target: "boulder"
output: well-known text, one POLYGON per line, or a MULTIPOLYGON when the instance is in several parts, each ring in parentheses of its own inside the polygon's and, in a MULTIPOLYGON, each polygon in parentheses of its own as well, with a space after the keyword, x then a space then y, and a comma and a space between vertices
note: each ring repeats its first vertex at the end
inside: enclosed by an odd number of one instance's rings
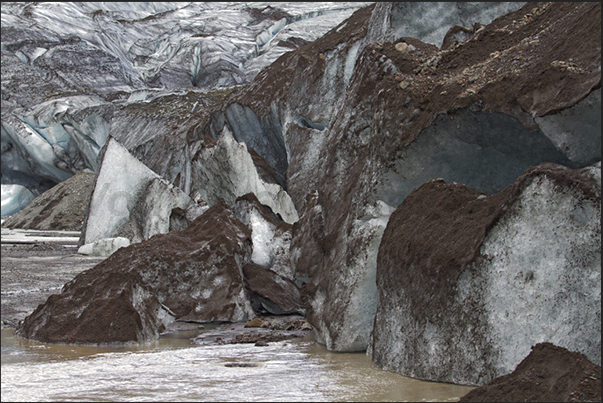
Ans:
POLYGON ((282 277, 273 271, 262 267, 252 263, 249 263, 243 267, 243 272, 245 281, 245 285, 249 293, 250 300, 256 314, 269 314, 276 315, 297 314, 304 315, 305 311, 302 306, 299 289, 293 281, 282 277))
POLYGON ((593 363, 584 355, 546 342, 533 346, 528 356, 524 358, 513 372, 494 379, 486 385, 474 389, 459 399, 460 402, 515 402, 519 401, 534 402, 590 402, 601 401, 601 366, 593 363))
POLYGON ((16 329, 16 334, 22 337, 47 343, 113 344, 122 343, 143 342, 159 338, 160 333, 173 321, 173 317, 158 300, 154 293, 142 284, 136 272, 107 271, 100 274, 98 269, 93 268, 80 274, 64 286, 62 294, 52 294, 44 304, 40 304, 16 329))
POLYGON ((259 317, 255 317, 255 318, 246 322, 244 326, 246 328, 253 328, 253 327, 257 328, 261 327, 262 323, 262 321, 259 317))
POLYGON ((500 192, 490 196, 458 183, 447 183, 440 179, 427 182, 410 194, 391 216, 379 247, 376 278, 379 296, 369 352, 376 366, 411 377, 434 381, 471 385, 482 385, 513 370, 536 343, 549 342, 583 354, 599 365, 601 361, 601 163, 577 170, 549 163, 528 169, 515 183, 500 192))
POLYGON ((251 254, 251 234, 248 228, 239 221, 224 202, 219 202, 202 214, 185 230, 156 235, 148 240, 122 248, 91 269, 81 273, 63 287, 61 294, 52 296, 27 317, 17 331, 21 337, 46 342, 110 343, 117 342, 141 342, 156 339, 169 323, 175 320, 205 322, 220 321, 243 322, 255 316, 243 283, 243 266, 249 261, 251 254))

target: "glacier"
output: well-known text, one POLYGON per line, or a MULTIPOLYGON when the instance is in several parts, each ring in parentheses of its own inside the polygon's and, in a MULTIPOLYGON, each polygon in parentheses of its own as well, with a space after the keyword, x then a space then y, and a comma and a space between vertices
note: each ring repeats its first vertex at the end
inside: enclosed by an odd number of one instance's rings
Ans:
MULTIPOLYGON (((511 368, 527 351, 511 354, 504 346, 526 347, 541 330, 537 322, 526 334, 501 328, 500 289, 517 282, 525 291, 543 295, 538 281, 550 273, 547 262, 578 261, 575 254, 536 243, 528 251, 525 239, 536 236, 540 243, 552 231, 517 232, 515 222, 543 222, 559 188, 566 193, 585 180, 584 175, 568 174, 556 182, 507 199, 526 206, 525 212, 476 226, 476 212, 489 217, 491 205, 503 212, 512 205, 494 202, 527 170, 546 161, 546 178, 561 169, 578 170, 600 161, 600 30, 600 3, 378 3, 357 9, 340 2, 316 5, 254 3, 125 5, 69 4, 79 19, 58 32, 51 22, 60 6, 43 3, 3 7, 3 171, 3 183, 20 180, 36 192, 60 178, 86 168, 98 172, 83 239, 85 251, 121 235, 133 243, 110 260, 160 259, 170 238, 178 248, 195 222, 209 224, 198 228, 213 241, 227 216, 246 225, 222 238, 237 238, 238 260, 225 266, 235 278, 245 280, 233 295, 236 308, 224 317, 241 320, 261 308, 269 312, 298 310, 295 300, 302 301, 317 340, 334 352, 368 351, 376 365, 407 375, 438 381, 478 384, 511 368), (451 307, 461 316, 443 315, 443 298, 468 285, 461 274, 469 260, 483 276, 468 279, 479 290, 485 277, 493 294, 470 292, 484 308, 481 312, 465 301, 451 307), (278 284, 295 297, 281 305, 269 297, 279 294, 263 286, 278 284), (493 330, 462 344, 448 336, 479 334, 475 324, 493 330), (21 139, 45 144, 44 158, 37 158, 21 139), (421 188, 431 190, 420 194, 408 217, 399 214, 421 188), (414 297, 412 308, 400 308, 404 286, 414 297), (470 197, 467 203, 456 203, 462 214, 451 214, 444 209, 455 205, 455 198, 470 197), (455 264, 440 264, 437 254, 445 249, 455 264), (487 261, 470 260, 478 248, 489 253, 487 261), (534 266, 533 273, 510 271, 508 261, 517 267, 534 266), (246 291, 257 294, 250 306, 241 302, 246 291), (75 55, 83 64, 78 69, 68 55, 75 55), (386 263, 382 252, 389 243, 391 247, 386 263), (406 354, 408 364, 401 368, 399 358, 406 354), (85 34, 84 20, 95 28, 85 34), (101 74, 92 80, 93 64, 101 74), (327 32, 311 42, 322 28, 327 32), (350 16, 336 24, 337 16, 350 16)), ((567 223, 594 222, 596 206, 553 224, 568 229, 564 237, 577 243, 566 247, 594 258, 575 267, 588 271, 593 287, 572 277, 569 287, 586 291, 588 300, 600 301, 600 225, 568 227, 567 223)), ((213 299, 223 280, 216 275, 214 287, 202 289, 192 283, 190 298, 213 299)), ((559 333, 584 353, 591 347, 583 333, 559 333)), ((515 305, 509 300, 515 319, 535 314, 536 303, 515 305)), ((182 305, 182 318, 198 319, 214 309, 202 302, 197 313, 182 305)), ((155 268, 168 272, 190 260, 185 252, 180 263, 165 262, 155 268)), ((586 206, 588 198, 600 202, 600 191, 585 198, 576 194, 575 205, 586 206)), ((169 275, 164 285, 178 288, 183 281, 169 275)), ((210 262, 220 254, 198 245, 210 262)), ((598 313, 592 309, 578 322, 589 323, 598 313)), ((565 342, 546 331, 541 334, 559 345, 565 342)), ((562 300, 560 308, 572 306, 571 298, 562 300)))
MULTIPOLYGON (((283 54, 318 38, 347 18, 356 10, 371 3, 246 3, 242 2, 206 3, 140 3, 104 2, 42 3, 3 3, 2 11, 2 183, 24 185, 36 196, 78 172, 98 170, 98 154, 110 134, 126 144, 136 130, 113 121, 113 113, 129 103, 147 102, 159 96, 197 87, 208 89, 217 87, 228 88, 250 82, 264 68, 283 54)), ((180 173, 156 172, 172 182, 180 173)))

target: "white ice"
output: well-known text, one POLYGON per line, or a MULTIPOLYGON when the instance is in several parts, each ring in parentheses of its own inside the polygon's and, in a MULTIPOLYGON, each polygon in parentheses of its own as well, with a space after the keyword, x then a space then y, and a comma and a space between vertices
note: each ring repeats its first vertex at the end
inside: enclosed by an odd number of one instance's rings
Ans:
POLYGON ((268 222, 253 208, 250 215, 250 225, 252 232, 252 238, 253 250, 251 258, 252 262, 260 266, 267 268, 271 266, 275 256, 272 246, 274 235, 274 229, 272 224, 268 222))
POLYGON ((105 238, 113 238, 122 225, 126 223, 139 198, 151 181, 159 176, 129 153, 120 143, 110 137, 104 156, 103 162, 98 173, 96 184, 91 198, 90 209, 85 231, 85 243, 90 243, 105 238))
POLYGON ((98 240, 94 242, 82 245, 78 250, 78 253, 86 255, 107 257, 111 255, 121 247, 126 247, 130 245, 130 240, 124 237, 116 237, 114 238, 106 238, 98 240))
POLYGON ((284 221, 292 224, 300 218, 288 193, 278 184, 265 182, 260 178, 252 158, 248 151, 245 143, 238 143, 234 138, 231 132, 225 127, 219 137, 217 145, 203 149, 192 165, 192 183, 198 187, 198 191, 202 198, 207 201, 210 205, 216 203, 221 197, 230 205, 234 205, 236 198, 249 193, 254 193, 260 202, 272 208, 275 213, 280 214, 284 221))
POLYGON ((4 217, 12 215, 26 207, 35 197, 31 191, 25 187, 20 185, 9 185, 1 184, 1 216, 4 217))

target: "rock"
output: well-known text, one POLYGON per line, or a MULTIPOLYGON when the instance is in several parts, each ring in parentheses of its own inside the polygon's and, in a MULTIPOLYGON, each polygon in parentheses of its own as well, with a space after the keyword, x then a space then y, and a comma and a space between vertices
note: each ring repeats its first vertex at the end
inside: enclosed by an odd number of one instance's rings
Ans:
POLYGON ((246 322, 244 327, 246 328, 255 327, 261 327, 262 323, 262 321, 259 317, 255 317, 255 318, 246 322))
POLYGON ((601 200, 600 163, 577 171, 548 162, 526 171, 516 182, 499 193, 489 196, 457 183, 448 184, 441 180, 430 181, 411 193, 392 215, 382 238, 377 263, 377 286, 379 297, 370 352, 375 366, 407 376, 433 381, 472 385, 482 385, 513 370, 534 344, 545 341, 582 353, 597 364, 601 362, 600 337, 600 230, 601 200))
POLYGON ((486 385, 474 389, 459 399, 460 402, 528 401, 526 402, 580 401, 584 402, 601 400, 601 367, 591 362, 582 354, 545 342, 539 343, 532 347, 528 356, 523 359, 513 372, 494 379, 486 385))
POLYGON ((259 340, 253 345, 258 346, 269 346, 269 345, 266 341, 262 340, 259 340))
POLYGON ((43 193, 32 201, 22 210, 12 215, 3 223, 4 227, 25 229, 48 230, 81 231, 89 203, 96 174, 88 172, 82 172, 71 177, 43 193))
POLYGON ((108 257, 120 248, 129 246, 131 241, 127 238, 121 237, 117 237, 115 238, 107 238, 96 241, 92 243, 82 245, 78 250, 79 255, 80 254, 96 256, 108 257))
POLYGON ((189 196, 160 177, 128 152, 117 140, 110 138, 107 142, 102 156, 102 160, 90 200, 89 208, 80 242, 84 244, 91 243, 106 238, 125 237, 134 243, 161 233, 167 233, 170 228, 170 218, 174 209, 178 208, 184 210, 196 204, 189 196))
POLYGON ((304 322, 300 328, 300 330, 312 330, 313 328, 308 322, 304 321, 304 322))
POLYGON ((46 342, 108 343, 133 341, 140 342, 156 339, 169 323, 175 320, 202 322, 224 321, 237 322, 245 321, 254 314, 243 284, 242 267, 251 258, 250 230, 239 221, 224 202, 216 204, 195 220, 186 230, 156 235, 146 241, 122 248, 91 269, 81 273, 64 286, 61 294, 52 296, 27 317, 17 332, 21 337, 46 342))
POLYGON ((109 271, 100 276, 95 275, 98 271, 93 268, 83 273, 96 277, 94 285, 74 285, 78 280, 87 281, 80 274, 63 288, 63 293, 51 295, 44 304, 40 304, 16 329, 16 334, 22 337, 48 343, 84 343, 88 344, 140 342, 157 339, 159 335, 173 319, 154 294, 139 281, 135 273, 109 271))
POLYGON ((259 314, 266 313, 278 315, 297 313, 304 315, 305 311, 302 306, 299 289, 293 281, 282 277, 273 271, 262 267, 252 263, 249 263, 243 267, 243 273, 246 287, 249 292, 250 300, 255 312, 259 314))
POLYGON ((407 44, 404 42, 400 42, 395 45, 395 49, 403 54, 407 52, 408 48, 408 44, 407 44))
POLYGON ((182 208, 178 207, 173 208, 169 218, 169 231, 175 230, 180 231, 186 229, 190 224, 193 221, 207 210, 210 207, 202 200, 198 198, 197 204, 190 204, 184 211, 182 208))
POLYGON ((473 28, 469 28, 464 26, 454 25, 449 30, 446 34, 443 40, 441 47, 442 50, 445 50, 453 48, 456 45, 460 44, 469 38, 471 38, 475 32, 473 28))
MULTIPOLYGON (((255 363, 243 362, 234 362, 232 363, 227 363, 223 365, 226 367, 241 367, 245 368, 250 367, 255 367, 259 366, 255 363)), ((259 341, 255 344, 258 345, 259 341)), ((268 345, 267 343, 264 345, 268 345)))

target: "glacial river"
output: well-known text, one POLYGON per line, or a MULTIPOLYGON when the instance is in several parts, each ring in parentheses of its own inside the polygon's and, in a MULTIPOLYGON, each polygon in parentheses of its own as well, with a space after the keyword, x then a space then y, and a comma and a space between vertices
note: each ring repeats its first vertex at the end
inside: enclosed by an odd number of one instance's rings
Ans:
POLYGON ((257 347, 252 344, 236 344, 205 346, 191 344, 190 338, 196 336, 200 331, 186 331, 164 336, 154 343, 134 346, 95 346, 49 345, 16 338, 12 329, 2 329, 1 372, 1 402, 16 401, 312 401, 455 401, 473 388, 469 387, 415 380, 375 368, 370 359, 363 353, 350 354, 329 352, 310 337, 273 343, 264 347, 257 347))

